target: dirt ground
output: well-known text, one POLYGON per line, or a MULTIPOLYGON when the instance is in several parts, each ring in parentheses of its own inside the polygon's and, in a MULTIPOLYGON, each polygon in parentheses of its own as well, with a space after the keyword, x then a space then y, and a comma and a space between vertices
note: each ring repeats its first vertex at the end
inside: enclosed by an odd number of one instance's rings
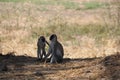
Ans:
POLYGON ((10 53, 6 55, 0 55, 0 80, 120 80, 120 53, 115 53, 117 54, 109 56, 105 57, 97 58, 89 58, 81 59, 83 58, 71 59, 64 59, 63 63, 59 64, 51 64, 48 62, 46 63, 38 61, 37 58, 33 57, 25 56, 16 56, 12 53, 10 53))

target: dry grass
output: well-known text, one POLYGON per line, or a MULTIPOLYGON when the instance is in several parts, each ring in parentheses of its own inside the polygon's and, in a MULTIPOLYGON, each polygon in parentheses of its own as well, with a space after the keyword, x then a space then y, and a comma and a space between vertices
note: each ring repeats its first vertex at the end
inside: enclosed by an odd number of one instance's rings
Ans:
MULTIPOLYGON (((75 58, 98 57, 105 56, 113 54, 118 51, 119 51, 120 46, 118 45, 120 44, 119 31, 120 30, 119 26, 116 22, 116 21, 119 16, 116 19, 115 17, 111 18, 106 16, 108 14, 105 14, 108 9, 106 9, 106 6, 102 5, 108 3, 109 2, 106 2, 97 0, 94 4, 97 6, 92 6, 92 8, 88 8, 86 7, 91 7, 91 2, 92 4, 93 0, 87 1, 89 0, 83 1, 84 0, 77 1, 79 0, 73 0, 68 4, 63 0, 62 2, 58 2, 54 1, 50 3, 45 2, 40 4, 36 4, 36 2, 27 1, 23 2, 0 2, 0 49, 1 53, 6 54, 9 52, 15 52, 16 55, 22 55, 26 54, 30 56, 36 56, 36 52, 37 46, 36 48, 37 38, 41 35, 42 35, 46 36, 47 40, 51 33, 56 33, 58 36, 59 41, 63 44, 65 51, 65 57, 75 58), (116 20, 113 22, 117 27, 114 28, 113 24, 111 25, 112 24, 109 25, 110 20, 114 19, 113 18, 116 20), (60 5, 56 5, 55 3, 59 4, 60 5), (103 3, 100 6, 99 4, 103 3)), ((114 4, 116 3, 111 3, 114 4)))

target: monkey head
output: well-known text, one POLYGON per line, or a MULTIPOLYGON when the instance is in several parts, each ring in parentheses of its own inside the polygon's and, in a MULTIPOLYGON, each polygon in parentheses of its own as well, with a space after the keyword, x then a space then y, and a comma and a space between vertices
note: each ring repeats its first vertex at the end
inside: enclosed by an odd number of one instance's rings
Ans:
POLYGON ((46 41, 44 36, 39 36, 41 37, 37 40, 44 42, 46 41))
POLYGON ((57 35, 56 34, 52 34, 49 39, 51 41, 57 41, 57 35))

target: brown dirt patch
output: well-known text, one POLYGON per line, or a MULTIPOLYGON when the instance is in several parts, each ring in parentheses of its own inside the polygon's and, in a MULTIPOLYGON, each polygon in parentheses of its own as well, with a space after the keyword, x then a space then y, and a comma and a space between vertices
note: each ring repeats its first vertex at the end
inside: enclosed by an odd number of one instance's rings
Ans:
POLYGON ((64 62, 61 64, 52 64, 46 63, 46 64, 42 62, 38 61, 37 60, 35 57, 23 56, 14 56, 11 52, 11 54, 4 55, 0 55, 0 79, 3 80, 23 80, 30 79, 35 80, 39 79, 46 80, 100 80, 102 79, 109 80, 111 79, 116 80, 120 79, 120 53, 118 53, 115 55, 108 56, 104 58, 89 58, 81 59, 83 58, 73 59, 64 59, 64 62))

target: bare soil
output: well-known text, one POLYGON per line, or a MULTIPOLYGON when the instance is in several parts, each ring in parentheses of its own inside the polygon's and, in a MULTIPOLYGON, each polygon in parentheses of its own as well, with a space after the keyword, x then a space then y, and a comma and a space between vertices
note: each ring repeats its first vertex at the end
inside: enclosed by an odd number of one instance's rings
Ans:
POLYGON ((63 63, 59 64, 51 64, 48 62, 46 63, 38 61, 36 57, 22 56, 16 56, 12 53, 10 53, 6 55, 0 55, 0 80, 120 80, 120 53, 116 53, 115 55, 107 56, 108 57, 94 58, 87 58, 81 59, 83 58, 71 59, 64 59, 63 63))

